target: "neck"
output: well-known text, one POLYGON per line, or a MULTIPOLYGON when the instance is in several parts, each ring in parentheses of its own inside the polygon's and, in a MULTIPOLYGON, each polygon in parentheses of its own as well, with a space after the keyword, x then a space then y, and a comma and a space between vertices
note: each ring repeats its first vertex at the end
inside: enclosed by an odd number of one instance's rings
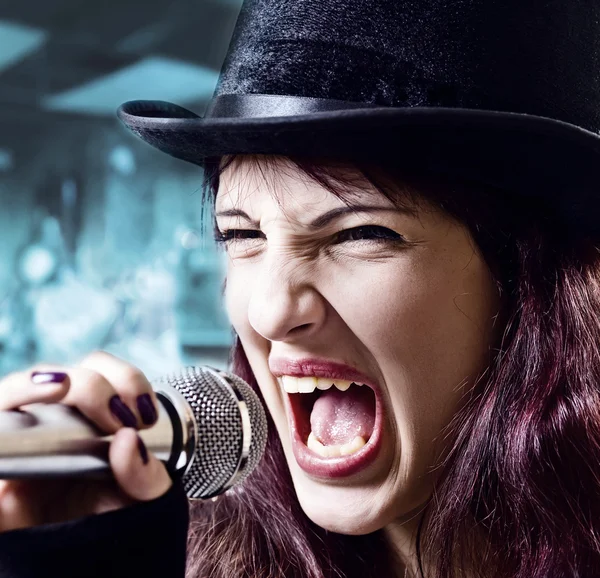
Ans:
MULTIPOLYGON (((393 578, 419 578, 431 575, 431 561, 428 557, 427 552, 423 553, 421 561, 423 568, 423 576, 419 571, 419 564, 417 556, 417 538, 418 526, 422 519, 426 504, 423 504, 401 518, 395 520, 382 530, 398 561, 398 569, 393 578)), ((456 565, 456 575, 465 578, 472 578, 479 574, 471 569, 456 565)), ((484 535, 477 535, 477 551, 485 552, 486 541, 484 535)))
POLYGON ((395 555, 399 561, 399 569, 395 578, 416 578, 419 576, 418 567, 418 562, 416 552, 418 526, 422 518, 426 504, 422 504, 410 512, 388 524, 384 529, 384 533, 395 555))

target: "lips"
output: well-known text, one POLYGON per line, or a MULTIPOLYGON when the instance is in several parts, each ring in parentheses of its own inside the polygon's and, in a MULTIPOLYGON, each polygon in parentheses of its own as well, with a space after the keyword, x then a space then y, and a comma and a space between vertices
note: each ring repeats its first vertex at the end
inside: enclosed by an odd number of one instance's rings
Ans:
POLYGON ((313 359, 291 360, 278 358, 270 360, 269 365, 272 374, 279 378, 285 375, 293 377, 317 377, 344 380, 362 384, 373 391, 375 403, 375 419, 372 433, 365 445, 355 453, 338 457, 324 457, 309 449, 306 444, 310 430, 309 416, 311 403, 306 394, 289 394, 284 392, 284 400, 290 425, 293 453, 300 468, 310 475, 323 478, 342 478, 358 473, 370 465, 376 458, 381 447, 384 414, 380 388, 373 380, 356 369, 341 363, 313 359))

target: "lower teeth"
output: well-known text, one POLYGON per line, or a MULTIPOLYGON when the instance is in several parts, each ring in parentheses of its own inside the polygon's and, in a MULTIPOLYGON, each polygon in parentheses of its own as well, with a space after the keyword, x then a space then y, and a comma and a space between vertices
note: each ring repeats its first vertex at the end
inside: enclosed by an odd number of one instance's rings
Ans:
POLYGON ((323 457, 329 458, 345 456, 355 453, 363 447, 367 443, 362 436, 357 436, 351 441, 342 445, 331 445, 325 446, 317 439, 313 432, 311 432, 307 441, 307 447, 314 452, 323 457))

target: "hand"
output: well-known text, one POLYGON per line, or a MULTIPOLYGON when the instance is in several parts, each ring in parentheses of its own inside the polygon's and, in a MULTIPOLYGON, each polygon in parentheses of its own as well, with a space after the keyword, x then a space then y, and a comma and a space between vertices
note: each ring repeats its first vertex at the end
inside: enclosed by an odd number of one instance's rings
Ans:
POLYGON ((150 427, 156 418, 158 403, 150 384, 141 371, 106 352, 94 352, 76 366, 68 367, 45 364, 34 367, 26 371, 11 374, 0 380, 0 411, 20 408, 31 403, 63 403, 75 407, 107 434, 115 434, 109 450, 109 459, 114 478, 104 481, 79 479, 0 480, 0 532, 42 524, 62 521, 121 508, 138 501, 152 500, 164 494, 170 487, 172 482, 163 464, 145 449, 135 430, 150 427), (57 374, 54 382, 34 383, 48 380, 39 374, 57 374))

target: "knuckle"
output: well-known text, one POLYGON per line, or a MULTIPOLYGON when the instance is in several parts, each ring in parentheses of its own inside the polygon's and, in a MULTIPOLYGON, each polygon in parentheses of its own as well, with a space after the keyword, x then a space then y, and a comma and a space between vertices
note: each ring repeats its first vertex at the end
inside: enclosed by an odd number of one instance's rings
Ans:
POLYGON ((116 359, 113 355, 105 351, 101 350, 94 350, 88 354, 80 361, 79 365, 83 366, 94 365, 100 364, 109 360, 116 359))
POLYGON ((68 403, 77 403, 78 405, 89 406, 95 403, 101 397, 106 397, 112 390, 110 385, 103 376, 96 372, 88 370, 85 371, 79 370, 76 377, 73 382, 68 398, 68 403))
POLYGON ((132 391, 139 392, 144 392, 150 390, 151 388, 150 384, 144 373, 139 369, 133 366, 128 367, 123 369, 121 375, 123 384, 132 391))
POLYGON ((93 391, 103 391, 107 389, 108 382, 100 373, 90 370, 86 371, 82 374, 80 389, 84 390, 93 391))

